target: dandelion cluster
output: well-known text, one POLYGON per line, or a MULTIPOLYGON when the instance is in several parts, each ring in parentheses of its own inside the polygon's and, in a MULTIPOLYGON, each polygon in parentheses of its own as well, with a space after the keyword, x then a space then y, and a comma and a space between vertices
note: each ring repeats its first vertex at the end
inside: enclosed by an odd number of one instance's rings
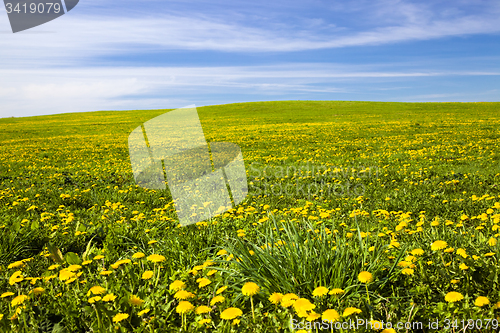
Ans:
MULTIPOLYGON (((207 107, 200 114, 207 141, 235 142, 241 147, 245 160, 249 194, 242 203, 206 221, 180 227, 174 202, 168 191, 144 188, 135 183, 128 154, 129 131, 166 110, 90 113, 21 119, 0 119, 5 130, 0 139, 0 235, 2 242, 0 269, 3 283, 0 295, 0 331, 39 331, 56 325, 65 331, 157 331, 159 327, 166 331, 279 331, 288 326, 290 317, 306 324, 363 319, 373 324, 408 320, 418 311, 419 318, 491 318, 500 316, 500 298, 490 279, 500 274, 498 256, 500 231, 499 142, 494 129, 499 127, 498 104, 480 103, 438 104, 371 104, 343 102, 270 102, 207 107)), ((192 215, 216 209, 214 199, 188 207, 192 215)), ((186 184, 185 193, 197 194, 186 184)))

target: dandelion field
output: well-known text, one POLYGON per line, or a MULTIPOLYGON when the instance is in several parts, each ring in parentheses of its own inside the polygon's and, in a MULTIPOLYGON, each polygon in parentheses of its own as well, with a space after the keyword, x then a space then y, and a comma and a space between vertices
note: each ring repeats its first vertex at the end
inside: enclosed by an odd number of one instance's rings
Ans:
MULTIPOLYGON (((413 332, 463 332, 463 320, 473 320, 476 332, 496 332, 500 318, 499 257, 500 215, 500 103, 408 103, 287 101, 231 104, 197 108, 207 142, 225 141, 238 144, 243 152, 250 191, 242 205, 210 220, 180 228, 169 192, 150 190, 135 186, 128 154, 127 137, 135 127, 169 110, 76 113, 37 117, 0 119, 0 276, 0 332, 290 332, 292 319, 304 326, 302 333, 321 331, 314 323, 363 319, 372 325, 355 331, 404 332, 408 329, 380 328, 378 322, 424 322, 424 327, 413 332), (457 324, 433 329, 425 327, 429 320, 457 324)), ((324 331, 351 332, 351 328, 330 328, 324 331)))

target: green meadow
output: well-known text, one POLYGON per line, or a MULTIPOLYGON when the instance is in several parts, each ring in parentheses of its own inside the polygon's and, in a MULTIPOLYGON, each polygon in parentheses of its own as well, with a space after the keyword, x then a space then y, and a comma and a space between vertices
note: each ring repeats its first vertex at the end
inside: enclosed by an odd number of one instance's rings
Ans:
POLYGON ((209 220, 181 228, 169 191, 145 189, 135 184, 129 159, 128 136, 137 126, 170 110, 107 111, 0 119, 0 332, 431 332, 498 331, 500 316, 499 260, 500 211, 500 103, 405 103, 318 101, 286 101, 218 105, 197 108, 207 142, 229 141, 240 146, 246 166, 249 194, 239 206, 209 220))

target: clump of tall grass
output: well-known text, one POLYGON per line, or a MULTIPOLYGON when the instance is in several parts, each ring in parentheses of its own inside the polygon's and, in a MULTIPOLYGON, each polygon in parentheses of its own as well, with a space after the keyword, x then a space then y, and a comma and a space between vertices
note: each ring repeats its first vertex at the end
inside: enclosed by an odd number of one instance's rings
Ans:
POLYGON ((313 225, 310 221, 294 222, 277 222, 273 219, 262 232, 258 232, 255 241, 250 242, 237 238, 226 241, 225 248, 233 257, 232 274, 237 279, 253 281, 269 292, 294 293, 301 295, 311 295, 314 289, 319 286, 326 286, 330 288, 343 288, 346 292, 344 297, 356 297, 364 292, 363 286, 357 280, 357 275, 362 271, 369 271, 376 277, 370 287, 372 293, 383 288, 398 274, 395 269, 398 260, 390 261, 385 251, 392 251, 395 259, 401 257, 405 253, 404 249, 389 249, 387 244, 383 244, 378 237, 362 237, 359 227, 347 243, 342 230, 337 221, 329 225, 313 225))

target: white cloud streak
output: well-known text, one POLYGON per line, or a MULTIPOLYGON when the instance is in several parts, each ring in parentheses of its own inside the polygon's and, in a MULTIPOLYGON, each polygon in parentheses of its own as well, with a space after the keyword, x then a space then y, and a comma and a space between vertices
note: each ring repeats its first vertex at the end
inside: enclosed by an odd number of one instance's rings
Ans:
POLYGON ((500 72, 475 72, 471 71, 427 72, 422 71, 404 72, 376 71, 355 71, 356 66, 305 64, 289 64, 274 66, 192 67, 141 67, 20 70, 0 70, 0 98, 2 102, 0 117, 33 115, 85 111, 119 109, 137 109, 178 107, 200 101, 206 101, 208 96, 215 96, 224 94, 228 97, 238 95, 273 96, 278 97, 289 94, 319 93, 349 95, 360 91, 352 88, 351 81, 380 82, 399 79, 454 76, 500 76, 500 72))
MULTIPOLYGON (((37 34, 30 30, 16 34, 1 34, 0 47, 3 51, 0 55, 1 66, 21 64, 34 66, 55 64, 62 65, 75 65, 84 61, 90 61, 96 57, 153 51, 184 50, 204 50, 228 52, 285 52, 313 50, 394 43, 410 41, 436 39, 444 37, 499 33, 498 12, 496 8, 487 13, 430 19, 425 16, 426 12, 409 5, 398 4, 399 10, 406 19, 397 24, 393 23, 362 30, 345 27, 330 29, 328 35, 318 26, 316 31, 310 27, 302 29, 281 24, 271 24, 267 27, 256 27, 218 18, 212 18, 204 15, 178 16, 158 14, 154 16, 128 17, 68 15, 47 24, 36 31, 50 31, 55 33, 37 34)), ((6 29, 6 23, 1 24, 6 29)))
MULTIPOLYGON (((268 96, 275 97, 313 93, 326 94, 351 94, 357 92, 345 82, 379 82, 385 80, 453 76, 491 76, 500 74, 495 70, 473 70, 450 71, 423 69, 408 70, 414 65, 400 66, 389 70, 368 64, 348 66, 344 64, 284 64, 275 66, 153 67, 119 67, 113 63, 113 57, 127 55, 140 64, 140 55, 154 51, 168 55, 168 51, 215 51, 235 54, 276 52, 285 55, 289 52, 396 43, 480 34, 500 34, 498 3, 485 1, 483 7, 469 14, 460 5, 468 6, 473 2, 459 1, 456 6, 443 6, 446 10, 436 13, 427 5, 398 0, 354 1, 347 6, 332 4, 338 15, 352 12, 360 15, 345 21, 344 27, 324 18, 305 17, 297 22, 259 20, 259 24, 252 24, 251 15, 242 14, 236 19, 224 13, 177 15, 140 11, 140 15, 116 16, 103 16, 103 3, 92 0, 90 4, 100 5, 98 14, 84 9, 84 1, 71 13, 38 28, 15 34, 10 33, 6 14, 0 9, 0 117, 111 109, 137 109, 177 107, 193 103, 198 95, 204 101, 213 101, 210 96, 227 95, 222 101, 228 101, 234 96, 268 96)), ((374 85, 373 89, 399 89, 374 85)))

